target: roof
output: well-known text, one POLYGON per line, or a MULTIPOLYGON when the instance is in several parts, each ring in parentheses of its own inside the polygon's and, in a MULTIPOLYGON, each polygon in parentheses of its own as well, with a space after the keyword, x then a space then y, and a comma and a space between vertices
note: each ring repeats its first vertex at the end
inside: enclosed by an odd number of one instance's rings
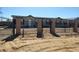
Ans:
MULTIPOLYGON (((72 20, 76 19, 76 18, 72 19, 73 18, 69 19, 64 19, 60 17, 55 18, 43 17, 35 17, 31 15, 25 16, 13 15, 12 16, 12 17, 17 18, 29 18, 27 17, 31 18, 40 19, 49 19, 47 20, 52 19, 63 20, 72 20)), ((78 20, 79 18, 79 17, 77 17, 78 20)))

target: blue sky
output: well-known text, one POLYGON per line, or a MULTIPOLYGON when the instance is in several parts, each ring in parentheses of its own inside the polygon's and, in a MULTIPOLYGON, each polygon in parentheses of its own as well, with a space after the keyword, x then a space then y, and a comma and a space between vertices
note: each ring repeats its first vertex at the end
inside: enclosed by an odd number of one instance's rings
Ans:
POLYGON ((67 18, 78 17, 79 15, 79 7, 2 7, 1 10, 3 12, 2 16, 7 17, 9 17, 10 19, 11 15, 19 15, 26 16, 31 15, 41 17, 56 17, 67 18))

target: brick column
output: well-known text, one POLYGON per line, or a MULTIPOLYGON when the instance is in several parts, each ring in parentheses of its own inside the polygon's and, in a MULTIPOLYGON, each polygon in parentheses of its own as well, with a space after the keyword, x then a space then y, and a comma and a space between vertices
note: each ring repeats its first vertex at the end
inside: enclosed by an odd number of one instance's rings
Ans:
POLYGON ((20 35, 21 33, 21 20, 22 19, 18 18, 16 20, 16 35, 20 35))
POLYGON ((78 21, 76 20, 74 20, 74 25, 73 30, 74 32, 78 32, 78 21))
POLYGON ((38 21, 37 19, 37 36, 38 38, 42 38, 43 36, 43 21, 39 19, 38 21))
POLYGON ((52 33, 50 34, 55 33, 55 20, 50 20, 50 33, 52 33))

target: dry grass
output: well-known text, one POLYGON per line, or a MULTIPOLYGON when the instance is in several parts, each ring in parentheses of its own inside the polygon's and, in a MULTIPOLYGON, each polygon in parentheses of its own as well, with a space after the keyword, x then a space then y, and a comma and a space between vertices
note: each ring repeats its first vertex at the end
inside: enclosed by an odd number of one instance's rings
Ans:
POLYGON ((37 38, 36 35, 36 29, 28 29, 26 30, 25 28, 25 34, 26 34, 24 38, 23 38, 20 36, 16 38, 16 39, 12 41, 6 42, 5 43, 2 41, 0 41, 0 51, 3 52, 3 51, 8 52, 9 51, 14 52, 18 51, 16 52, 21 52, 25 51, 30 52, 28 51, 35 52, 55 52, 56 51, 61 52, 65 51, 63 52, 74 52, 79 51, 79 39, 78 35, 73 36, 75 35, 65 36, 64 35, 60 37, 56 37, 52 36, 49 32, 49 29, 44 29, 44 37, 42 38, 37 38), (2 44, 3 42, 4 44, 2 44))

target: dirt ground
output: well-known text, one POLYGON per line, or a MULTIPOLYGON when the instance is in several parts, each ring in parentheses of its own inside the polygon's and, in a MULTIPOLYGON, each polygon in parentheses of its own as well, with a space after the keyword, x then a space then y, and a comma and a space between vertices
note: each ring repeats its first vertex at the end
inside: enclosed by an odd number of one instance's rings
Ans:
POLYGON ((78 52, 79 50, 79 35, 77 34, 78 35, 73 35, 71 31, 70 35, 65 36, 67 35, 66 34, 62 34, 62 36, 58 37, 56 37, 52 35, 49 33, 49 29, 44 29, 44 37, 42 38, 37 38, 36 35, 36 29, 32 30, 34 29, 28 29, 26 30, 25 28, 25 33, 24 31, 25 35, 23 39, 22 36, 23 35, 21 35, 12 41, 4 42, 5 41, 0 41, 0 52, 78 52))

